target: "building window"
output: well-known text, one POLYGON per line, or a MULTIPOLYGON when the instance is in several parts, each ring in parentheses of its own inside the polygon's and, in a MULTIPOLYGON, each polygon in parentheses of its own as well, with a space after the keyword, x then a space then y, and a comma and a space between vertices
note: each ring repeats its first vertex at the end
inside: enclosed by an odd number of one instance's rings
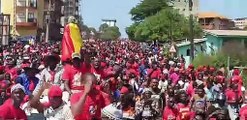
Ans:
POLYGON ((26 17, 25 13, 17 13, 17 22, 26 22, 26 17))
POLYGON ((28 13, 28 22, 35 22, 35 20, 34 13, 28 13))
POLYGON ((25 7, 26 5, 26 0, 18 0, 17 2, 17 6, 25 7))
POLYGON ((29 6, 31 7, 35 7, 36 9, 37 5, 37 1, 35 0, 29 0, 29 6))

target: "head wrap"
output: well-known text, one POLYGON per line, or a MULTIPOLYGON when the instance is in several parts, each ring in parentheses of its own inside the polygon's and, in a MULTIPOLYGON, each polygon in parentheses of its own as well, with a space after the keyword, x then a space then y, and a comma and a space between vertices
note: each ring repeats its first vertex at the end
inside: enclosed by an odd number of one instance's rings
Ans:
POLYGON ((16 90, 19 89, 21 89, 24 93, 25 91, 24 85, 23 87, 22 85, 18 83, 18 84, 15 85, 11 87, 11 93, 16 90))
POLYGON ((120 91, 121 94, 125 94, 129 93, 129 91, 127 87, 123 86, 120 91))

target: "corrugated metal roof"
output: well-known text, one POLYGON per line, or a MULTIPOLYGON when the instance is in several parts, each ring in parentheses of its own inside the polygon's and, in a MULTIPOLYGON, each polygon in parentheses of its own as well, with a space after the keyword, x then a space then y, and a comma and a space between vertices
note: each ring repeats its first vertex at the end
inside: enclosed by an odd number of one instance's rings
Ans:
POLYGON ((197 16, 199 18, 216 18, 225 19, 229 19, 224 16, 220 15, 216 13, 210 12, 201 12, 203 13, 198 13, 197 16))
POLYGON ((241 30, 205 30, 206 33, 218 36, 238 36, 247 37, 247 31, 241 30))
MULTIPOLYGON (((182 42, 178 44, 175 45, 178 47, 180 47, 190 45, 190 41, 184 41, 186 42, 182 42)), ((198 43, 205 42, 207 40, 205 39, 194 39, 194 43, 197 44, 198 43)))

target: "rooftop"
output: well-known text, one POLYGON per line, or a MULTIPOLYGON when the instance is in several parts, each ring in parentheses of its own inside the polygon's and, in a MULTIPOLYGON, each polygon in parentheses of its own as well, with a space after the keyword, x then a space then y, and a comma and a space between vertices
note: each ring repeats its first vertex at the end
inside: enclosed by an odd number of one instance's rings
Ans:
POLYGON ((200 12, 202 13, 198 13, 197 16, 199 18, 216 18, 225 19, 229 19, 224 16, 220 15, 216 13, 210 12, 200 12))
MULTIPOLYGON (((176 44, 178 48, 179 47, 190 45, 190 41, 187 41, 186 39, 186 41, 176 44)), ((195 44, 205 42, 207 40, 205 39, 194 39, 194 42, 195 44)))
POLYGON ((232 36, 243 37, 247 37, 247 31, 241 30, 206 30, 204 31, 206 34, 210 34, 216 36, 232 36))
POLYGON ((244 17, 240 18, 236 18, 233 20, 246 20, 247 18, 247 17, 244 17))

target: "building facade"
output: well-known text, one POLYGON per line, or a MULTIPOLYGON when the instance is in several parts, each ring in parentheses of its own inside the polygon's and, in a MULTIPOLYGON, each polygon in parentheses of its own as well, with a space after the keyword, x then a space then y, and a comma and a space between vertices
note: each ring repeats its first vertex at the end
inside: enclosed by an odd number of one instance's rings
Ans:
POLYGON ((247 17, 243 18, 237 18, 233 20, 235 24, 235 28, 236 27, 240 29, 243 29, 247 27, 247 17))
POLYGON ((47 30, 45 29, 49 29, 48 35, 48 39, 54 41, 58 41, 62 39, 61 28, 63 28, 62 22, 61 19, 64 15, 63 12, 63 8, 64 2, 61 0, 44 0, 44 1, 43 22, 42 28, 39 30, 42 30, 38 32, 38 36, 42 35, 41 34, 41 31, 44 32, 47 30), (47 26, 48 24, 48 28, 47 26))
POLYGON ((191 14, 190 13, 194 15, 198 14, 199 10, 199 0, 192 0, 193 2, 192 12, 191 10, 190 12, 189 5, 189 0, 173 0, 172 5, 174 8, 179 10, 179 12, 187 17, 191 14))
POLYGON ((10 16, 11 34, 14 36, 35 36, 37 32, 37 28, 41 26, 43 21, 42 22, 43 17, 42 13, 38 11, 42 11, 42 7, 44 2, 41 0, 1 0, 1 11, 5 14, 10 14, 10 16))
POLYGON ((234 22, 231 20, 223 16, 219 15, 215 13, 198 13, 197 16, 199 24, 201 25, 202 29, 211 30, 228 30, 233 28, 234 26, 234 22))
POLYGON ((117 20, 115 19, 102 19, 102 24, 106 24, 110 27, 115 27, 116 25, 117 20))
POLYGON ((80 18, 79 12, 80 10, 80 0, 63 0, 64 4, 62 10, 63 8, 63 12, 64 16, 61 18, 61 22, 63 26, 67 24, 68 23, 68 19, 70 16, 74 16, 75 18, 79 20, 80 18))

